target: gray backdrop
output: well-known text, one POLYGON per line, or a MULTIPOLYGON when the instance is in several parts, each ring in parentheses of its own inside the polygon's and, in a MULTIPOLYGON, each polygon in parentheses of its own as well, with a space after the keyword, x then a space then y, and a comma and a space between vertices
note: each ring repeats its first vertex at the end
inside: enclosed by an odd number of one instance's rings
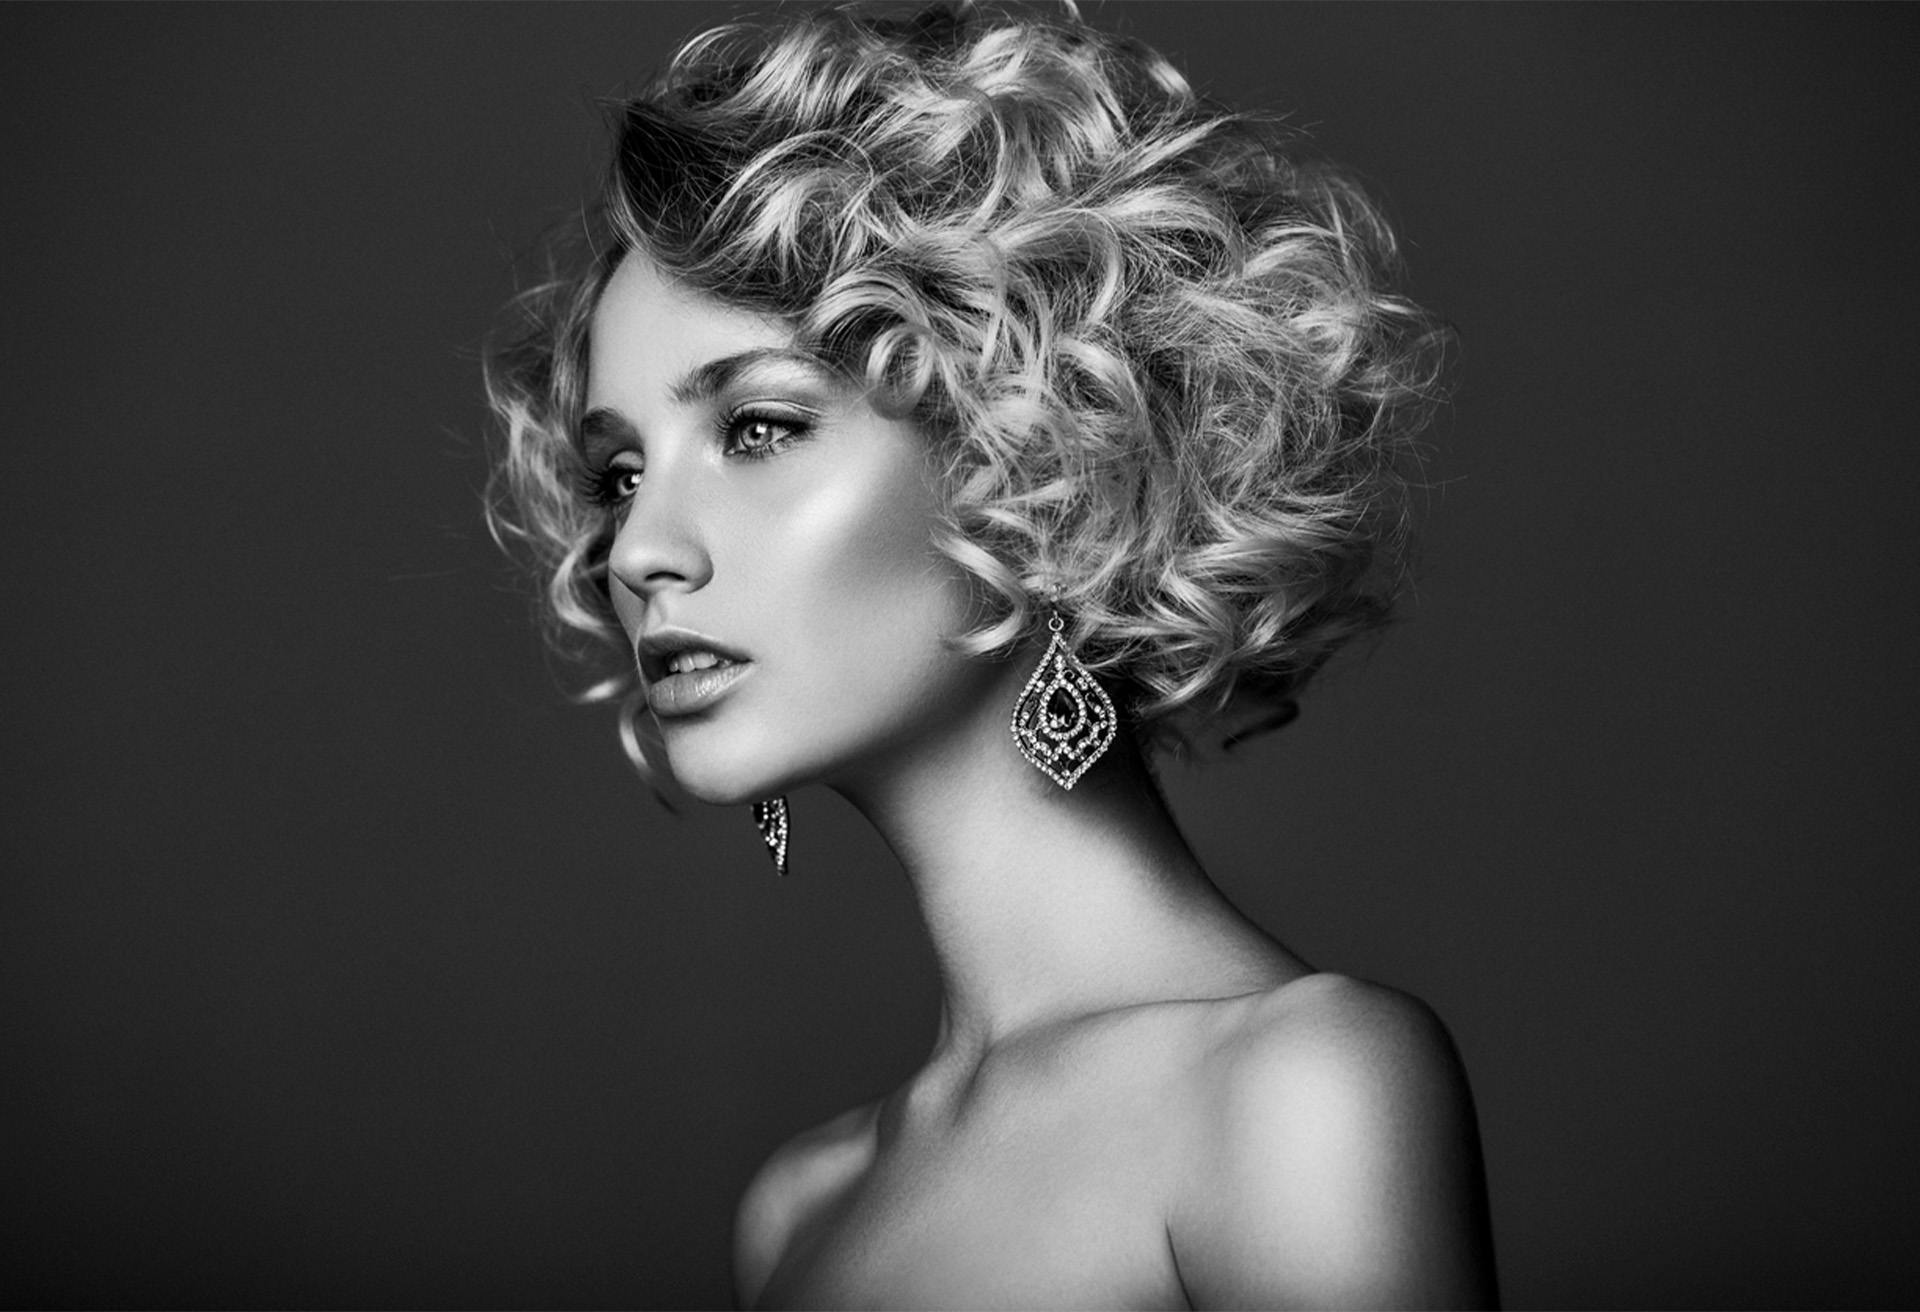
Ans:
MULTIPOLYGON (((477 347, 526 250, 598 180, 597 97, 642 79, 677 39, 726 11, 670 4, 604 7, 8 7, 0 11, 3 156, 5 759, 3 1291, 16 1305, 679 1306, 725 1301, 728 1214, 747 1173, 778 1139, 902 1079, 930 1043, 936 995, 898 871, 842 804, 817 790, 794 797, 794 878, 775 883, 743 810, 666 817, 628 777, 605 714, 569 708, 532 632, 528 599, 481 529, 477 347)), ((1176 808, 1222 883, 1264 924, 1320 965, 1391 982, 1432 1000, 1459 1037, 1481 1104, 1504 1289, 1517 1306, 1901 1305, 1920 1300, 1915 1265, 1914 604, 1915 11, 1897 8, 1112 6, 1089 12, 1164 47, 1208 90, 1286 111, 1380 187, 1409 240, 1415 288, 1460 329, 1457 403, 1435 435, 1421 593, 1399 632, 1309 694, 1300 722, 1210 772, 1173 775, 1176 808)))

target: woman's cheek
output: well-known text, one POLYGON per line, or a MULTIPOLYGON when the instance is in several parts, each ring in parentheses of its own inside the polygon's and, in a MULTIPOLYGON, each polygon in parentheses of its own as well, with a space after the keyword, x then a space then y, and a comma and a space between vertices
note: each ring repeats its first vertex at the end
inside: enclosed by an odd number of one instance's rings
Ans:
POLYGON ((917 434, 903 425, 876 422, 857 445, 859 455, 789 508, 786 557, 874 620, 885 622, 887 611, 894 611, 894 622, 913 619, 926 610, 927 594, 941 574, 933 566, 932 532, 938 508, 924 473, 917 434), (902 602, 910 603, 909 614, 898 613, 902 602))

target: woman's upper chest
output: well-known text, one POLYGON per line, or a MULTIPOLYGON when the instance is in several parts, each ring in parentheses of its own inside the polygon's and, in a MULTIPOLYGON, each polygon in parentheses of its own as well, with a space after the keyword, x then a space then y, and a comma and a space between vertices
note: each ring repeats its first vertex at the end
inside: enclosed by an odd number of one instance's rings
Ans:
POLYGON ((1016 1064, 989 1073, 943 1115, 903 1113, 870 1127, 870 1150, 805 1208, 757 1304, 763 1307, 1060 1306, 1187 1307, 1167 1241, 1164 1205, 1187 1135, 1180 1090, 1165 1074, 1165 1050, 1130 1065, 1088 1060, 1016 1064))

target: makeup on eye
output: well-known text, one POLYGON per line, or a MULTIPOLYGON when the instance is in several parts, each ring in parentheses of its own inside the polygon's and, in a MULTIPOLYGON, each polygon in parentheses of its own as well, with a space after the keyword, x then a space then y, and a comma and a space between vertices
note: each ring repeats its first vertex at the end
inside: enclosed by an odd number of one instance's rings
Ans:
MULTIPOLYGON (((720 454, 728 460, 746 462, 773 458, 810 439, 823 417, 837 410, 846 382, 816 355, 793 347, 756 347, 711 359, 686 371, 666 388, 666 404, 683 413, 705 411, 720 454)), ((619 408, 602 405, 590 408, 580 421, 576 446, 584 465, 576 480, 583 500, 600 507, 624 506, 636 493, 646 465, 647 444, 639 429, 619 408)))
POLYGON ((589 463, 578 472, 575 479, 577 493, 584 502, 597 507, 612 507, 621 505, 632 499, 644 470, 635 460, 629 463, 589 463))
POLYGON ((751 460, 766 459, 806 439, 815 421, 810 417, 756 405, 746 405, 728 413, 721 418, 722 439, 728 454, 751 460))
MULTIPOLYGON (((577 480, 582 499, 598 507, 625 504, 637 491, 644 469, 640 437, 623 419, 612 411, 602 409, 591 412, 582 422, 580 447, 587 461, 577 480)), ((818 419, 810 408, 755 402, 724 409, 716 416, 714 427, 722 455, 736 460, 755 461, 772 458, 807 440, 818 419)))

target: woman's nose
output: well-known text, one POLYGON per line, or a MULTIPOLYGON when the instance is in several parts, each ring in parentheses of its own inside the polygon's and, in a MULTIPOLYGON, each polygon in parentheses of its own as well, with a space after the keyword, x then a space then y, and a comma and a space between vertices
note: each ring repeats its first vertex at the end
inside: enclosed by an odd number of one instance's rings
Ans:
POLYGON ((643 478, 617 533, 609 556, 609 569, 614 578, 636 595, 645 598, 667 591, 692 592, 706 585, 712 575, 712 563, 699 530, 697 512, 684 488, 676 490, 665 479, 643 478))

